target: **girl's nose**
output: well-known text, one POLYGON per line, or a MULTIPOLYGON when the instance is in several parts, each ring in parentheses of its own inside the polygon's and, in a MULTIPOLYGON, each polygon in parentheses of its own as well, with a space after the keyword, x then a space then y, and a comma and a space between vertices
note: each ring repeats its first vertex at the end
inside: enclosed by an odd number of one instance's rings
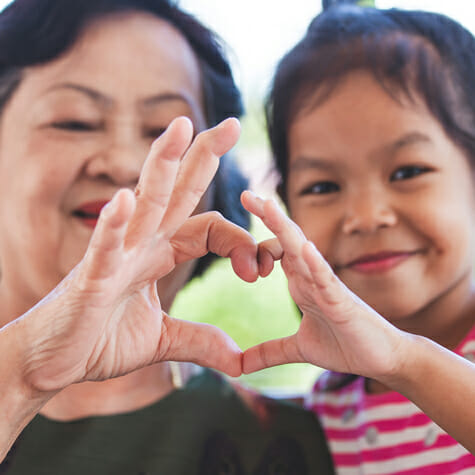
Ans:
POLYGON ((390 205, 386 199, 378 193, 367 193, 360 193, 359 196, 353 196, 349 197, 348 201, 342 229, 345 234, 366 233, 372 233, 384 228, 394 226, 397 222, 397 216, 394 209, 390 205))

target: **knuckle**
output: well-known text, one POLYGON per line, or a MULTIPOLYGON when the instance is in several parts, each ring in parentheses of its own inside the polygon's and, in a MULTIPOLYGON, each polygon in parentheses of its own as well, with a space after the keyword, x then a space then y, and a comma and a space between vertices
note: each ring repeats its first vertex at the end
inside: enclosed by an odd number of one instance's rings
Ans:
POLYGON ((204 186, 197 186, 192 189, 191 188, 188 192, 193 202, 198 203, 206 192, 208 187, 204 186))
POLYGON ((210 218, 211 221, 216 222, 221 222, 225 221, 225 220, 224 216, 218 211, 214 210, 206 213, 210 218))
POLYGON ((201 152, 208 151, 210 148, 210 139, 208 131, 201 131, 195 138, 193 144, 194 148, 201 152))
POLYGON ((150 149, 152 153, 156 153, 157 152, 161 149, 163 140, 163 136, 161 136, 157 138, 152 142, 150 149))

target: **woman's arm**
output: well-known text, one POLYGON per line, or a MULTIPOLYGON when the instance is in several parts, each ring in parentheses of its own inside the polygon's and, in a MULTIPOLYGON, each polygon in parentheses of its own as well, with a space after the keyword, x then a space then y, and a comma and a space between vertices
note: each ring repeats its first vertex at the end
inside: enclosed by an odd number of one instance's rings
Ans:
POLYGON ((274 201, 264 201, 247 191, 242 198, 244 207, 262 219, 268 228, 276 235, 277 239, 262 243, 259 253, 260 273, 265 275, 271 271, 274 260, 280 259, 289 282, 290 293, 302 312, 302 321, 296 335, 263 343, 247 350, 243 358, 243 372, 247 373, 275 365, 293 362, 309 362, 318 366, 340 372, 360 375, 377 381, 403 394, 416 404, 432 419, 475 455, 475 405, 471 403, 475 398, 475 366, 457 355, 426 338, 405 333, 392 325, 355 295, 340 281, 312 243, 307 240, 298 226, 290 220, 274 201))

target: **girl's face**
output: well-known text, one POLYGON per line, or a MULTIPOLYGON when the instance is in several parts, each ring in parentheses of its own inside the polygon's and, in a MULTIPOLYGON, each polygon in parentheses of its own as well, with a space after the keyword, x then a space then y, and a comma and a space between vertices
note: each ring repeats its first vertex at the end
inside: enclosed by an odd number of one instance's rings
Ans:
POLYGON ((341 280, 360 297, 389 319, 395 321, 414 314, 456 288, 469 285, 473 260, 472 247, 474 232, 474 186, 468 161, 462 152, 449 138, 438 123, 422 104, 397 103, 367 73, 359 72, 350 75, 322 105, 300 113, 289 129, 289 172, 286 193, 291 216, 320 250, 341 280))
MULTIPOLYGON (((205 127, 205 122, 200 69, 197 59, 184 37, 166 22, 147 14, 132 13, 108 17, 92 24, 69 52, 53 62, 27 69, 23 80, 2 114, 0 133, 0 219, 3 225, 0 237, 0 261, 3 291, 30 305, 57 284, 82 257, 88 244, 100 209, 120 187, 134 188, 151 143, 175 117, 182 115, 190 117, 198 131, 205 127)), ((159 287, 166 307, 188 276, 191 268, 186 266, 159 287)))

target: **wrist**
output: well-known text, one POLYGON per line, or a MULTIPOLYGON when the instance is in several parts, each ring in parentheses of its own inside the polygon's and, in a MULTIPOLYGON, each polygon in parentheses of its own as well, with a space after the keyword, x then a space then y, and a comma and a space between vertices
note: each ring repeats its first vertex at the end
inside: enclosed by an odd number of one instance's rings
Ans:
POLYGON ((400 392, 405 392, 406 388, 411 386, 414 382, 421 378, 424 371, 424 360, 431 344, 430 340, 422 336, 408 333, 403 331, 399 331, 398 344, 394 349, 394 361, 390 370, 386 373, 377 379, 380 382, 391 389, 400 392))
POLYGON ((0 361, 0 462, 5 457, 9 449, 23 429, 40 410, 43 405, 56 393, 48 393, 38 390, 29 384, 25 374, 25 370, 23 362, 24 340, 21 336, 23 323, 19 320, 0 329, 0 346, 2 350, 2 357, 0 361))

